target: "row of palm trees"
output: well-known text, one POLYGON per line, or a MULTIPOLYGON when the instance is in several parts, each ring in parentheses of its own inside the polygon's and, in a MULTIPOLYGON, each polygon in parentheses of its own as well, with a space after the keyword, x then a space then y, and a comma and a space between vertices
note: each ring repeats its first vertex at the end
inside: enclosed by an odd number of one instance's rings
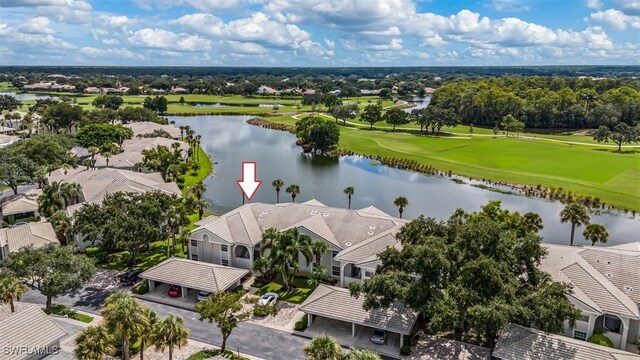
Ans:
POLYGON ((560 213, 560 219, 562 223, 571 223, 570 245, 574 245, 575 230, 582 225, 585 225, 585 230, 583 231, 583 235, 586 240, 592 242, 592 247, 597 243, 607 243, 609 235, 608 232, 604 226, 600 224, 591 223, 591 218, 589 210, 586 206, 578 202, 573 202, 566 205, 560 213))
POLYGON ((162 318, 152 311, 142 305, 129 294, 124 292, 116 292, 108 297, 102 312, 103 320, 102 324, 95 326, 90 326, 81 332, 76 339, 76 346, 74 353, 78 360, 101 360, 106 356, 114 355, 117 346, 121 346, 123 360, 130 360, 130 346, 136 339, 140 339, 140 359, 143 360, 145 347, 152 344, 159 352, 168 349, 168 359, 172 360, 174 349, 187 345, 190 332, 181 318, 170 314, 166 317, 162 318))
MULTIPOLYGON (((402 218, 403 211, 408 205, 408 200, 405 196, 400 196, 394 200, 394 205, 398 207, 400 218, 402 218)), ((272 185, 275 189, 276 193, 276 203, 279 203, 280 199, 279 197, 281 189, 285 184, 282 179, 276 179, 272 181, 272 185)), ((292 184, 287 187, 285 191, 290 194, 292 198, 292 202, 295 202, 295 198, 301 192, 298 184, 292 184)), ((349 186, 343 189, 343 193, 347 195, 348 205, 348 209, 352 208, 351 207, 352 201, 352 197, 355 193, 355 189, 353 186, 349 186)))

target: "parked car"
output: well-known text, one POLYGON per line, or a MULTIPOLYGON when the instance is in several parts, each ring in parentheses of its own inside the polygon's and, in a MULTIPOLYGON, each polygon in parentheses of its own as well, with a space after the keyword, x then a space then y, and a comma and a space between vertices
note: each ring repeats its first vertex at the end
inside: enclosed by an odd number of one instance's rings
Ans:
POLYGON ((142 279, 138 276, 144 271, 140 270, 131 270, 129 271, 124 273, 117 276, 118 281, 123 285, 128 286, 133 285, 140 281, 142 279))
POLYGON ((275 293, 265 293, 265 294, 261 296, 257 302, 258 305, 274 305, 277 303, 278 299, 278 295, 275 293))
POLYGON ((207 300, 207 299, 211 293, 209 292, 204 291, 200 291, 198 294, 197 299, 198 301, 202 301, 207 300))
POLYGON ((371 338, 371 341, 376 344, 383 345, 387 343, 387 340, 389 335, 388 331, 379 329, 375 329, 371 338))
POLYGON ((174 285, 168 290, 168 296, 173 297, 178 297, 182 296, 182 290, 180 286, 174 285))

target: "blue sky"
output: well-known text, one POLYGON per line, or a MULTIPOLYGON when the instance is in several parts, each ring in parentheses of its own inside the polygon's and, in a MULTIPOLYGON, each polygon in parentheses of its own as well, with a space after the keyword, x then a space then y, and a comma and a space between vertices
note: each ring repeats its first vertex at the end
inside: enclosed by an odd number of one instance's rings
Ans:
POLYGON ((640 64, 640 0, 494 0, 486 1, 422 0, 78 0, 0 0, 0 65, 133 65, 232 66, 429 66, 474 65, 640 64))

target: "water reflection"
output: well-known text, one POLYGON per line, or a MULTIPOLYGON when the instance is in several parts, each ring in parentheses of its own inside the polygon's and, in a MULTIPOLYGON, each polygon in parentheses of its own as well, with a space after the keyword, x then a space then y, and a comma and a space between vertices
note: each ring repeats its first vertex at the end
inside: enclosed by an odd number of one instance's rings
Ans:
MULTIPOLYGON (((504 208, 522 213, 530 211, 538 213, 543 218, 545 227, 542 232, 546 242, 569 244, 570 225, 560 223, 559 214, 563 207, 561 203, 522 195, 504 194, 474 187, 470 181, 465 180, 466 184, 456 184, 448 178, 423 175, 381 165, 377 162, 355 156, 332 158, 322 155, 302 154, 300 147, 295 146, 295 138, 292 134, 249 125, 244 122, 252 117, 244 116, 196 116, 191 117, 170 117, 179 125, 188 125, 202 136, 202 146, 218 162, 215 166, 216 175, 206 179, 207 190, 203 197, 211 204, 211 210, 225 212, 242 205, 242 195, 235 182, 241 177, 241 161, 256 161, 258 166, 258 176, 263 182, 252 201, 261 202, 275 202, 275 191, 271 185, 272 179, 281 178, 288 184, 299 184, 302 192, 295 200, 301 202, 314 198, 330 206, 347 207, 347 198, 341 190, 348 186, 355 186, 355 194, 352 200, 352 207, 357 209, 372 205, 395 216, 398 212, 392 201, 399 195, 409 198, 409 205, 403 213, 408 219, 423 215, 445 219, 458 208, 474 212, 491 200, 501 200, 504 208)), ((609 244, 614 244, 637 241, 640 230, 640 220, 623 215, 601 214, 593 216, 592 221, 607 226, 610 236, 609 244)), ((576 230, 576 243, 583 244, 582 227, 576 230)), ((291 201, 287 194, 280 193, 282 201, 291 201)))

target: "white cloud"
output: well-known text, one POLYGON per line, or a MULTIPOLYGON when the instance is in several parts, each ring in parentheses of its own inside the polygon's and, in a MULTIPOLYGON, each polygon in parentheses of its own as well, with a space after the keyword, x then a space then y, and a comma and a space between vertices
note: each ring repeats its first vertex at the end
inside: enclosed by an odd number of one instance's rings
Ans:
POLYGON ((400 38, 392 38, 389 44, 381 44, 371 45, 365 48, 372 50, 378 51, 385 50, 383 51, 392 50, 401 50, 403 47, 403 40, 400 38))
POLYGON ((123 15, 119 16, 100 15, 95 18, 94 23, 99 26, 113 28, 126 29, 136 24, 138 22, 135 20, 123 15))
POLYGON ((261 45, 255 43, 247 42, 227 41, 226 43, 231 53, 240 54, 254 54, 258 55, 267 54, 268 50, 261 45))
POLYGON ((87 47, 83 47, 79 49, 79 53, 86 56, 94 58, 110 58, 112 57, 128 59, 144 60, 144 58, 141 54, 135 53, 125 48, 103 48, 87 47))
POLYGON ((207 39, 202 38, 196 35, 182 34, 177 34, 166 30, 158 29, 144 28, 135 32, 128 38, 128 42, 134 45, 144 47, 164 49, 176 51, 208 51, 211 47, 211 42, 207 39))
POLYGON ((586 7, 597 10, 601 9, 603 5, 601 1, 602 0, 587 0, 586 3, 586 7))
POLYGON ((151 10, 155 8, 165 9, 177 6, 186 6, 194 8, 201 11, 226 10, 230 10, 239 9, 242 5, 260 2, 256 0, 134 0, 134 2, 139 7, 146 10, 151 10))
POLYGON ((224 24, 221 18, 219 18, 210 14, 200 13, 185 15, 177 19, 170 21, 169 24, 179 26, 187 30, 188 30, 211 36, 221 36, 224 24))
POLYGON ((594 13, 590 15, 594 21, 606 24, 612 27, 617 30, 625 30, 628 26, 635 29, 640 29, 640 16, 633 16, 627 15, 621 11, 613 9, 609 9, 605 11, 601 11, 594 13))
POLYGON ((4 23, 0 23, 0 36, 4 36, 7 35, 13 30, 8 24, 4 23))
POLYGON ((379 36, 398 36, 402 34, 401 30, 396 26, 392 26, 385 30, 371 30, 361 31, 360 33, 364 35, 379 36))
POLYGON ((56 32, 48 27, 50 22, 48 18, 44 17, 35 17, 27 20, 20 25, 18 29, 23 33, 36 34, 51 34, 56 32))
POLYGON ((631 15, 640 15, 640 0, 616 0, 616 5, 617 3, 618 8, 626 14, 631 15))

